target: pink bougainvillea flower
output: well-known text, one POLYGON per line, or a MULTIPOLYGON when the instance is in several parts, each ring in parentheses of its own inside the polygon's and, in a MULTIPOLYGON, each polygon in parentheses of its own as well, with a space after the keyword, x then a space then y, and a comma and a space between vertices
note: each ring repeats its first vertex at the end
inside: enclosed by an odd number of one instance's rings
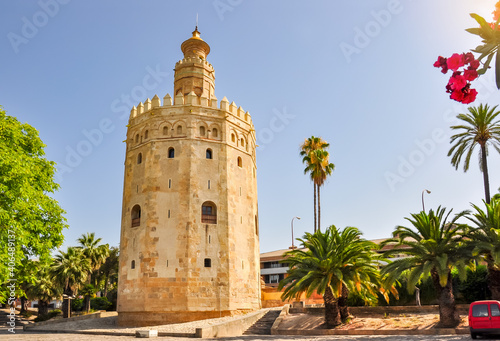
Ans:
POLYGON ((480 65, 480 64, 479 60, 474 60, 470 62, 470 66, 469 69, 473 69, 477 70, 477 69, 480 65))
POLYGON ((464 77, 466 81, 471 81, 475 80, 478 76, 478 74, 476 70, 474 69, 467 69, 469 70, 465 70, 463 76, 464 77))
POLYGON ((476 97, 478 92, 474 89, 466 89, 468 90, 464 92, 464 95, 461 102, 464 104, 468 104, 474 101, 475 101, 476 97))
POLYGON ((447 64, 448 68, 454 71, 457 71, 457 69, 465 65, 465 59, 463 54, 458 54, 456 53, 451 56, 451 57, 447 59, 447 64))
POLYGON ((464 76, 461 75, 461 72, 457 71, 456 72, 455 71, 450 79, 448 84, 451 90, 460 90, 464 88, 466 86, 467 82, 464 76))
POLYGON ((475 60, 475 59, 474 55, 470 52, 462 54, 464 55, 464 63, 467 64, 468 64, 475 60))
POLYGON ((440 67, 442 68, 441 72, 445 74, 447 73, 448 69, 447 62, 447 58, 445 58, 441 56, 439 56, 437 61, 432 65, 435 67, 440 67))
POLYGON ((460 90, 456 90, 451 93, 450 98, 461 103, 464 98, 464 93, 460 90))

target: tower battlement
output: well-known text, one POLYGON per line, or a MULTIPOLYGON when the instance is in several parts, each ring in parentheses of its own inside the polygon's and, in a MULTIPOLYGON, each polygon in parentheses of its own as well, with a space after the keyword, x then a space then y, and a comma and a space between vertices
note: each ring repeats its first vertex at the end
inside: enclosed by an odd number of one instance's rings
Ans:
MULTIPOLYGON (((156 113, 156 108, 165 108, 175 106, 198 106, 203 108, 218 109, 242 120, 253 126, 253 124, 250 113, 244 110, 241 106, 237 106, 234 101, 230 103, 226 97, 221 100, 218 107, 217 98, 213 95, 211 99, 205 96, 198 97, 193 91, 187 95, 178 94, 172 102, 172 97, 167 93, 163 99, 163 103, 162 105, 161 100, 156 93, 152 99, 147 99, 144 103, 140 102, 137 106, 133 106, 130 112, 130 116, 129 120, 130 122, 134 119, 142 115, 156 113)), ((168 115, 169 111, 159 111, 159 114, 163 114, 168 115)))

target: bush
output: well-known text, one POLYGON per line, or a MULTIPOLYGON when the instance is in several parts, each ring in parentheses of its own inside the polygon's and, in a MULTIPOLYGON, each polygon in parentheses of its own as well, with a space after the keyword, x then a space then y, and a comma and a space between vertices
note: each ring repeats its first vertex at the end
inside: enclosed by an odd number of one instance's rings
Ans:
POLYGON ((71 307, 72 311, 76 312, 81 311, 84 309, 84 299, 75 299, 71 300, 71 307))
POLYGON ((63 313, 58 309, 54 309, 47 314, 41 315, 34 319, 34 322, 40 322, 44 321, 49 320, 63 313))
POLYGON ((105 297, 94 297, 96 298, 92 298, 90 302, 91 309, 98 310, 108 310, 112 305, 112 303, 105 297))

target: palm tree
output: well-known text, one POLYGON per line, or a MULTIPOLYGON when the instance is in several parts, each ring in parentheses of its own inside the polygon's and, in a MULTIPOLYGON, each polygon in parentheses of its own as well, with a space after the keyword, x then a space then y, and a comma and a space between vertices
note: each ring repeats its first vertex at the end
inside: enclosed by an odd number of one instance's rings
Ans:
POLYGON ((30 299, 38 299, 38 316, 44 315, 48 313, 48 307, 51 300, 57 297, 60 297, 62 293, 61 288, 54 280, 50 272, 50 267, 47 265, 41 265, 41 269, 38 269, 37 276, 34 281, 34 282, 28 285, 27 292, 30 299))
POLYGON ((479 207, 473 204, 472 205, 475 211, 471 216, 466 216, 470 221, 474 223, 476 227, 471 229, 467 235, 474 248, 473 254, 480 254, 487 265, 488 273, 488 286, 492 295, 492 299, 496 300, 500 300, 500 200, 494 198, 489 205, 486 201, 484 211, 479 207))
MULTIPOLYGON (((91 265, 89 259, 84 256, 82 249, 74 247, 69 247, 66 253, 62 251, 54 257, 54 263, 51 268, 51 272, 55 279, 63 288, 63 294, 72 297, 85 282, 91 270, 91 265)), ((63 300, 63 316, 68 317, 70 316, 70 309, 69 300, 63 300)))
POLYGON ((440 322, 440 327, 455 327, 459 322, 455 307, 455 300, 452 289, 451 271, 452 267, 456 266, 462 279, 465 275, 465 264, 472 259, 470 250, 463 242, 462 226, 455 223, 465 212, 456 215, 451 221, 447 222, 451 209, 446 215, 446 209, 439 206, 435 213, 431 208, 428 214, 423 211, 417 214, 412 214, 412 219, 406 218, 416 230, 398 225, 393 233, 393 238, 385 241, 382 245, 392 244, 393 248, 383 253, 387 258, 399 254, 404 254, 408 256, 396 259, 382 268, 382 275, 386 275, 389 283, 394 283, 404 271, 408 273, 407 290, 412 293, 420 279, 430 275, 438 295, 440 322))
POLYGON ((314 232, 320 228, 320 198, 319 189, 324 183, 327 176, 331 174, 334 168, 333 164, 329 162, 329 155, 326 149, 330 145, 320 137, 312 136, 304 141, 301 147, 300 155, 303 157, 302 162, 306 164, 306 167, 304 171, 305 174, 310 173, 314 188, 314 232))
POLYGON ((373 293, 375 286, 379 281, 377 266, 372 249, 375 245, 361 238, 361 232, 354 227, 346 227, 342 232, 332 225, 323 233, 319 230, 313 234, 307 232, 302 240, 300 239, 303 249, 295 249, 285 253, 286 261, 289 265, 288 276, 279 283, 279 290, 284 289, 281 299, 288 299, 299 298, 304 292, 308 298, 315 291, 323 296, 325 307, 325 322, 328 327, 334 327, 341 324, 342 318, 348 317, 348 309, 341 318, 338 303, 344 289, 358 291, 367 290, 373 293))
POLYGON ((89 275, 87 278, 86 294, 84 295, 85 301, 85 307, 87 314, 90 310, 90 297, 97 291, 95 287, 98 287, 97 278, 98 276, 97 271, 104 262, 109 254, 109 244, 99 245, 102 239, 100 238, 95 239, 95 233, 82 234, 82 236, 76 240, 81 244, 78 248, 82 249, 83 254, 90 262, 90 268, 89 275))
POLYGON ((457 170, 463 156, 465 155, 464 166, 464 173, 469 169, 470 159, 475 148, 478 144, 480 148, 479 160, 480 168, 483 173, 483 177, 486 203, 490 203, 490 196, 488 170, 487 162, 488 146, 490 143, 500 153, 500 119, 497 119, 500 111, 495 111, 497 106, 490 109, 487 104, 483 106, 482 104, 477 107, 468 107, 469 114, 460 114, 456 117, 464 122, 464 124, 450 127, 455 130, 462 130, 464 131, 451 137, 450 143, 455 143, 449 151, 447 156, 452 156, 451 163, 457 170))
POLYGON ((109 250, 109 254, 104 263, 100 267, 99 271, 103 278, 104 284, 104 288, 103 297, 107 297, 108 289, 109 285, 116 281, 116 277, 118 273, 119 261, 119 248, 115 247, 111 247, 109 250))

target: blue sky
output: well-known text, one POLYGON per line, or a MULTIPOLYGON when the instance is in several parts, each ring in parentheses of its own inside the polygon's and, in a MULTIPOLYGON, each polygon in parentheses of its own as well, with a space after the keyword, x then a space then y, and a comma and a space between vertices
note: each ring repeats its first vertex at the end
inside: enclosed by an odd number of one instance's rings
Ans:
MULTIPOLYGON (((74 244, 82 233, 93 232, 114 247, 119 244, 126 127, 130 106, 158 94, 161 98, 173 88, 173 68, 182 55, 180 44, 191 36, 198 12, 201 37, 212 47, 208 60, 214 65, 216 78, 215 93, 219 100, 224 97, 249 111, 256 127, 258 142, 258 182, 261 252, 291 246, 290 221, 295 215, 303 218, 294 222, 295 236, 301 236, 313 226, 313 188, 298 154, 300 144, 310 135, 321 136, 330 143, 331 160, 337 167, 321 192, 322 226, 356 226, 370 239, 389 237, 396 225, 405 224, 404 218, 422 209, 421 196, 425 188, 433 193, 425 195, 426 210, 441 205, 457 212, 469 208, 471 202, 479 204, 484 196, 482 178, 475 159, 467 173, 453 168, 447 155, 454 117, 467 108, 449 99, 444 89, 449 77, 432 66, 439 55, 448 56, 455 52, 466 52, 481 42, 463 29, 476 26, 469 13, 476 12, 491 21, 495 0, 466 0, 274 1, 224 0, 196 1, 109 1, 28 0, 24 1, 2 1, 0 5, 0 103, 9 114, 37 128, 46 146, 47 158, 59 164, 61 190, 54 196, 65 210, 70 227, 65 232, 65 247, 74 244)), ((500 96, 490 72, 474 83, 480 94, 476 103, 500 104, 500 96)), ((489 156, 491 192, 495 193, 500 185, 500 156, 492 149, 489 156)))

